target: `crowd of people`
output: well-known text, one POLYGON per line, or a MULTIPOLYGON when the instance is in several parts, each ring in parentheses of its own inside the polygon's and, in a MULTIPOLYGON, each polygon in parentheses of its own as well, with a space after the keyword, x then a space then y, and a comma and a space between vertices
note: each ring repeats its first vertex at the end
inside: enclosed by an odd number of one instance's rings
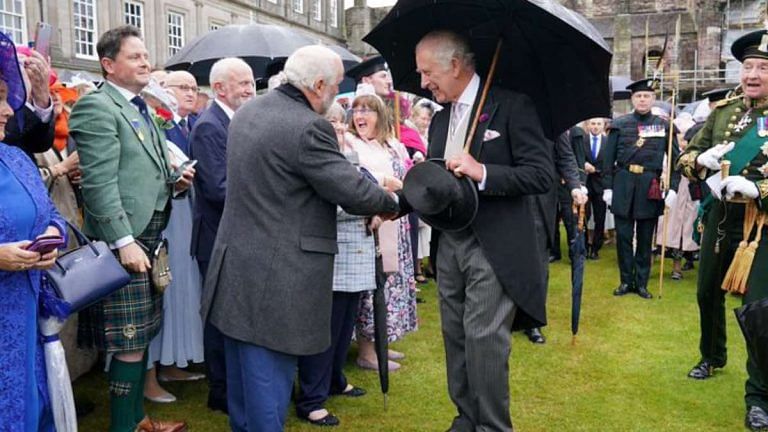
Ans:
MULTIPOLYGON (((726 363, 724 292, 732 265, 756 225, 754 264, 746 264, 744 303, 767 297, 764 225, 768 196, 768 150, 758 137, 768 136, 768 51, 760 43, 766 31, 749 33, 734 43, 734 56, 743 63, 740 88, 711 94, 708 104, 689 117, 659 110, 654 104, 658 80, 645 78, 630 85, 632 112, 612 119, 589 118, 552 140, 546 138, 529 96, 493 86, 485 93, 467 40, 449 31, 430 32, 420 40, 414 52, 422 87, 432 93, 433 101, 395 92, 385 60, 377 55, 346 71, 338 55, 323 46, 300 47, 269 80, 269 89, 258 95, 252 66, 238 58, 221 58, 210 68, 208 97, 190 72, 153 70, 140 30, 127 25, 106 31, 96 44, 104 82, 62 82, 42 55, 0 36, 0 284, 6 296, 0 310, 0 369, 5 389, 0 396, 0 424, 13 424, 23 431, 55 431, 38 320, 52 291, 43 272, 55 264, 59 251, 39 253, 27 249, 40 236, 70 237, 62 252, 78 247, 66 224, 80 228, 91 239, 106 242, 130 276, 130 283, 70 318, 61 331, 73 380, 104 359, 110 402, 110 432, 185 431, 186 422, 150 419, 143 402, 174 403, 177 398, 162 386, 164 382, 208 380, 208 408, 226 413, 234 431, 282 431, 295 381, 299 389, 293 397, 298 417, 318 426, 336 426, 341 420, 324 406, 330 396, 361 397, 367 393, 343 374, 350 345, 357 343, 357 368, 397 371, 409 355, 390 348, 385 359, 377 357, 375 339, 384 335, 391 344, 418 330, 417 285, 436 275, 450 398, 457 410, 449 430, 511 431, 509 380, 510 331, 524 330, 533 343, 545 343, 548 264, 560 258, 559 220, 564 222, 569 245, 573 245, 578 221, 573 209, 585 205, 588 224, 587 259, 598 260, 608 231, 614 231, 621 280, 612 295, 654 297, 648 288, 654 245, 662 246, 673 260, 670 279, 681 280, 699 258, 698 297, 701 321, 701 356, 688 377, 705 380, 726 363), (461 223, 452 218, 454 191, 442 196, 434 214, 407 189, 406 174, 434 163, 453 174, 444 183, 471 181, 472 217, 461 223), (387 328, 376 332, 374 290, 384 290, 387 328), (343 105, 334 100, 345 75, 357 81, 356 93, 343 105), (167 286, 157 282, 156 273, 166 252, 172 278, 167 286), (732 161, 730 174, 719 181, 722 159, 732 161), (478 139, 466 139, 479 120, 478 139), (205 375, 187 366, 205 363, 205 375), (488 102, 476 111, 481 92, 488 102)), ((768 430, 768 381, 751 356, 747 364, 746 425, 753 430, 768 430)))

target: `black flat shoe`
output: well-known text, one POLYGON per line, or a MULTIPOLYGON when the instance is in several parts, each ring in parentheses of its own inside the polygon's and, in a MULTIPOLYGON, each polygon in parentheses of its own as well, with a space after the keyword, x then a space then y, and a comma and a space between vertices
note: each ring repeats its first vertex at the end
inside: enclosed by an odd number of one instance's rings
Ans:
POLYGON ((529 341, 535 344, 544 344, 546 341, 544 337, 539 328, 534 328, 532 329, 524 330, 524 334, 528 337, 529 341))
POLYGON ((653 295, 644 287, 641 287, 636 290, 636 292, 641 298, 648 299, 652 299, 653 295))
POLYGON ((340 393, 340 395, 348 397, 352 397, 354 398, 364 396, 367 392, 363 389, 359 387, 354 387, 353 385, 352 389, 340 393))
POLYGON ((711 363, 707 361, 702 361, 695 365, 688 374, 689 378, 700 380, 704 380, 712 377, 714 373, 714 369, 723 367, 720 365, 715 366, 711 363))
POLYGON ((629 285, 622 283, 613 291, 613 295, 616 296, 622 296, 627 294, 631 292, 632 291, 629 285))
POLYGON ((753 406, 749 408, 745 418, 745 426, 752 431, 758 431, 763 432, 768 431, 768 413, 760 407, 753 406))
POLYGON ((308 417, 305 417, 302 419, 316 426, 329 427, 334 427, 339 425, 340 421, 337 417, 330 413, 321 419, 313 420, 308 417))

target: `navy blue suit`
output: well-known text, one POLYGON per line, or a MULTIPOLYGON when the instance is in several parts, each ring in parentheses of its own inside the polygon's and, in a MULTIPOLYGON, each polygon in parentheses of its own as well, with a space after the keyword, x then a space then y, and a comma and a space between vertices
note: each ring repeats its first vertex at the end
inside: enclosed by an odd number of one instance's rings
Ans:
POLYGON ((188 157, 190 154, 189 135, 196 122, 197 116, 190 114, 187 118, 187 133, 185 134, 181 127, 177 122, 173 121, 173 128, 165 130, 166 138, 178 146, 188 157))
MULTIPOLYGON (((189 137, 191 158, 198 160, 194 184, 196 194, 191 247, 191 253, 197 260, 204 281, 206 275, 212 250, 223 211, 226 192, 226 147, 229 122, 229 117, 217 103, 213 102, 197 119, 189 137)), ((210 389, 208 403, 209 407, 227 412, 226 372, 223 335, 207 321, 204 324, 204 348, 210 389)))

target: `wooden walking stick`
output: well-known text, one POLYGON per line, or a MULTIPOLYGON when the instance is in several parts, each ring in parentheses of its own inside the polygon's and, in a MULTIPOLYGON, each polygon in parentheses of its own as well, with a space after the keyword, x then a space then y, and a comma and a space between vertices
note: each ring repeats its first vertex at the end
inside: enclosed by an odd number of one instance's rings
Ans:
POLYGON ((470 129, 466 139, 463 151, 465 153, 469 153, 474 134, 475 134, 489 90, 494 77, 502 45, 502 39, 498 39, 496 48, 492 62, 488 72, 486 80, 476 112, 470 129))
MULTIPOLYGON (((674 140, 674 124, 677 89, 674 85, 672 92, 672 105, 669 123, 669 136, 666 154, 666 164, 663 182, 663 190, 665 194, 661 195, 665 198, 670 191, 671 172, 673 168, 672 153, 672 147, 674 140)), ((668 226, 669 220, 668 216, 669 210, 665 203, 662 219, 662 239, 660 264, 659 285, 659 299, 661 299, 663 294, 664 270, 666 246, 668 234, 668 226)))

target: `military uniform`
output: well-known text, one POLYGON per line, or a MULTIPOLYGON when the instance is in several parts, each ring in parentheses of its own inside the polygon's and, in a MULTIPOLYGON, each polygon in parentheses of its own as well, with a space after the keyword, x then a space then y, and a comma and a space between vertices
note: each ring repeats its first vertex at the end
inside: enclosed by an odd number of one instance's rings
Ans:
MULTIPOLYGON (((768 98, 753 102, 742 96, 736 96, 718 102, 703 127, 684 151, 677 163, 683 174, 693 182, 700 182, 717 173, 697 165, 697 157, 714 146, 731 142, 735 143, 735 148, 722 158, 734 162, 730 175, 742 176, 755 184, 759 195, 755 201, 760 212, 768 212, 768 98), (747 155, 741 158, 744 162, 736 166, 737 152, 747 155)), ((702 237, 697 295, 700 314, 701 336, 700 343, 701 361, 688 375, 694 378, 708 378, 713 368, 723 367, 727 362, 724 294, 721 285, 739 244, 742 240, 745 204, 713 199, 706 206, 706 210, 702 219, 704 229, 702 237)), ((768 227, 765 227, 749 275, 746 294, 743 298, 743 303, 749 303, 768 296, 768 227)), ((748 409, 758 407, 768 411, 768 382, 765 375, 759 371, 750 355, 747 362, 748 377, 745 398, 748 409)), ((743 61, 745 52, 737 49, 737 45, 756 38, 757 42, 766 31, 759 31, 745 35, 733 45, 734 56, 743 61)), ((755 426, 748 412, 746 424, 754 430, 762 430, 763 426, 755 426)), ((768 52, 758 58, 768 59, 768 52)))
MULTIPOLYGON (((640 114, 636 111, 614 120, 609 131, 605 152, 603 170, 603 185, 606 190, 612 190, 611 210, 614 215, 621 284, 614 294, 620 295, 633 291, 649 299, 647 288, 651 264, 652 237, 658 216, 663 215, 664 203, 660 191, 662 168, 670 134, 669 122, 651 113, 640 114), (637 247, 633 253, 633 239, 636 235, 637 247)), ((679 173, 672 173, 671 189, 676 189, 679 182, 679 173)), ((673 138, 672 148, 674 159, 679 154, 677 140, 673 138)), ((634 91, 652 91, 649 83, 646 89, 634 91)), ((634 83, 627 88, 638 85, 634 83)))

